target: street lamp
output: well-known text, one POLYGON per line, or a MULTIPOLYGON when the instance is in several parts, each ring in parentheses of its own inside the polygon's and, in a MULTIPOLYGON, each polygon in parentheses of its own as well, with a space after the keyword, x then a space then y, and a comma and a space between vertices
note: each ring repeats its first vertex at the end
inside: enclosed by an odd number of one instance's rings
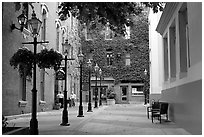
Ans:
POLYGON ((80 102, 78 116, 76 117, 84 117, 83 114, 82 98, 82 65, 84 54, 83 56, 82 51, 80 51, 80 54, 78 56, 80 67, 80 102))
POLYGON ((147 70, 145 68, 144 73, 146 77, 147 74, 147 70))
POLYGON ((99 71, 100 79, 100 95, 99 106, 103 105, 102 104, 101 93, 102 95, 101 90, 102 90, 101 83, 102 71, 100 67, 99 71))
MULTIPOLYGON (((65 81, 64 96, 64 100, 63 105, 64 103, 63 109, 64 107, 63 111, 62 116, 62 123, 59 125, 64 126, 69 126, 70 124, 68 122, 68 117, 67 102, 67 62, 68 58, 67 60, 68 52, 68 50, 65 50, 64 55, 65 53, 65 59, 64 57, 65 63, 65 81)), ((68 49, 70 46, 70 44, 68 44, 68 39, 63 45, 63 46, 67 46, 68 49)))
POLYGON ((92 110, 91 97, 91 68, 92 64, 90 58, 88 62, 87 62, 89 69, 89 97, 88 110, 87 112, 94 112, 92 110))
MULTIPOLYGON (((30 134, 32 135, 36 135, 40 134, 38 132, 38 123, 36 115, 37 111, 37 97, 36 80, 36 58, 34 58, 33 67, 33 81, 32 98, 32 116, 30 122, 30 134)), ((27 22, 30 28, 32 35, 33 33, 34 40, 33 42, 29 42, 23 43, 21 44, 33 44, 34 46, 34 56, 36 56, 37 48, 37 44, 48 43, 48 41, 42 42, 37 42, 37 37, 42 23, 38 18, 37 20, 36 15, 34 11, 33 10, 32 17, 32 18, 27 21, 29 22, 27 22)), ((22 18, 18 17, 20 18, 17 19, 22 21, 26 21, 25 20, 21 20, 22 18)), ((23 23, 24 22, 20 22, 20 21, 19 22, 21 26, 23 23)), ((25 24, 25 22, 24 23, 25 24)))
POLYGON ((99 67, 97 63, 96 64, 95 68, 94 66, 96 78, 95 89, 95 107, 93 108, 98 108, 98 104, 97 99, 98 101, 97 97, 98 93, 97 84, 97 74, 99 67))
MULTIPOLYGON (((147 102, 147 94, 148 93, 144 92, 144 97, 145 95, 144 99, 145 98, 144 102, 145 101, 144 103, 146 106, 147 102)), ((147 70, 145 68, 144 73, 145 77, 144 86, 145 87, 146 80, 147 70)), ((145 90, 145 88, 143 89, 145 90)))
POLYGON ((17 17, 18 21, 19 25, 20 23, 20 28, 17 28, 13 22, 10 27, 11 27, 11 31, 15 29, 20 30, 22 32, 27 20, 27 18, 24 14, 23 12, 22 14, 17 17))

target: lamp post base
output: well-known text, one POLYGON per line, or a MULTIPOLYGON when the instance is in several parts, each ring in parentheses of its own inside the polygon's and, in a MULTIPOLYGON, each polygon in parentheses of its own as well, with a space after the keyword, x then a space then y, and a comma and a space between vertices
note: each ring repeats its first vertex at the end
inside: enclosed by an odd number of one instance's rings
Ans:
POLYGON ((30 135, 38 135, 39 134, 38 131, 38 123, 37 119, 33 119, 33 117, 30 122, 30 135))
POLYGON ((70 126, 70 124, 68 123, 62 123, 59 125, 64 126, 70 126))
POLYGON ((102 106, 102 100, 99 100, 99 106, 102 106))
POLYGON ((83 106, 81 104, 79 107, 79 113, 77 117, 84 117, 83 114, 83 106))
POLYGON ((68 111, 67 110, 63 110, 62 123, 59 125, 64 126, 69 126, 70 124, 68 122, 68 111))
POLYGON ((98 102, 95 102, 95 104, 94 108, 98 108, 98 102))
POLYGON ((88 104, 88 108, 87 112, 94 112, 92 110, 92 106, 90 102, 88 104))

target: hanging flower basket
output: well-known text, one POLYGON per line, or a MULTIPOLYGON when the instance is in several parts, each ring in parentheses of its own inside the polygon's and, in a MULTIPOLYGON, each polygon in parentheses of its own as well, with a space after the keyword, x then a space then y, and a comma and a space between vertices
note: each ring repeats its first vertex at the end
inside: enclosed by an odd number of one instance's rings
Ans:
POLYGON ((14 67, 14 69, 18 69, 19 72, 21 77, 24 75, 24 72, 26 76, 30 76, 31 78, 32 74, 32 66, 34 59, 34 54, 28 49, 24 47, 23 48, 19 48, 15 54, 11 57, 10 61, 10 65, 14 67))
MULTIPOLYGON (((33 53, 28 49, 24 47, 24 48, 17 49, 19 50, 11 57, 10 61, 10 65, 14 67, 14 69, 18 69, 19 72, 21 77, 24 75, 25 76, 33 77, 32 76, 32 70, 35 57, 33 53)), ((56 51, 52 50, 54 49, 48 50, 49 49, 45 49, 41 51, 41 52, 36 55, 36 64, 37 64, 39 68, 48 68, 48 69, 52 68, 56 68, 60 66, 62 61, 63 57, 61 54, 56 51)))
POLYGON ((55 68, 60 66, 61 64, 61 62, 63 58, 62 54, 58 53, 60 52, 54 51, 53 49, 47 50, 49 49, 45 49, 43 50, 39 53, 38 53, 36 57, 37 63, 39 68, 55 68))

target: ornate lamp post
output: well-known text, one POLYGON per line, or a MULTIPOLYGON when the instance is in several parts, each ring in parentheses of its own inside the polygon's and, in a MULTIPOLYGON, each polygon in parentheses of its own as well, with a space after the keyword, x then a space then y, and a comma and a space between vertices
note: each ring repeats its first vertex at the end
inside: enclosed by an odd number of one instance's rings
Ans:
MULTIPOLYGON (((69 59, 67 58, 68 54, 68 50, 65 50, 64 55, 65 53, 65 59, 64 57, 65 63, 65 81, 64 96, 64 107, 62 115, 62 123, 59 125, 64 126, 69 126, 70 124, 68 122, 68 117, 67 102, 67 60, 72 60, 74 59, 69 59)), ((68 40, 67 39, 63 45, 64 46, 66 46, 68 48, 72 45, 68 44, 68 40)))
MULTIPOLYGON (((36 58, 34 58, 33 67, 34 65, 33 72, 33 81, 32 98, 32 116, 30 122, 30 134, 33 135, 37 135, 39 134, 38 129, 38 123, 36 115, 37 111, 37 97, 36 80, 36 58)), ((33 44, 34 46, 34 56, 36 56, 37 48, 37 44, 44 43, 48 43, 47 41, 43 42, 37 42, 37 38, 42 22, 38 19, 37 18, 35 13, 33 10, 32 17, 32 18, 27 21, 29 22, 27 22, 30 28, 32 35, 33 33, 34 40, 33 42, 29 42, 23 43, 21 44, 33 44)), ((19 22, 21 26, 21 30, 23 29, 22 24, 26 24, 24 23, 23 23, 19 21, 19 22)), ((19 18, 17 19, 20 19, 20 15, 19 18)), ((25 21, 24 18, 23 20, 25 21)))
MULTIPOLYGON (((145 100, 144 99, 144 104, 147 104, 147 94, 148 93, 144 92, 145 100)), ((145 82, 146 84, 146 79, 147 71, 145 68, 144 72, 145 78, 145 82)), ((144 85, 145 85, 145 84, 144 83, 144 85)), ((145 89, 145 88, 144 87, 144 89, 145 89)))
POLYGON ((90 58, 88 62, 87 62, 89 69, 89 97, 88 110, 87 112, 94 112, 92 110, 91 97, 91 68, 92 64, 90 58))
POLYGON ((97 96, 98 94, 97 81, 97 73, 99 69, 99 67, 97 63, 96 64, 95 68, 94 66, 96 78, 95 89, 95 107, 93 108, 98 108, 98 100, 97 96))
POLYGON ((83 116, 83 112, 82 99, 82 68, 83 56, 84 56, 81 51, 80 54, 78 56, 79 61, 80 65, 80 99, 79 112, 77 117, 85 117, 83 116))
POLYGON ((102 78, 101 80, 102 76, 102 71, 100 67, 99 71, 100 79, 100 95, 99 106, 103 105, 102 104, 101 93, 102 95, 101 89, 102 91, 101 82, 102 78))

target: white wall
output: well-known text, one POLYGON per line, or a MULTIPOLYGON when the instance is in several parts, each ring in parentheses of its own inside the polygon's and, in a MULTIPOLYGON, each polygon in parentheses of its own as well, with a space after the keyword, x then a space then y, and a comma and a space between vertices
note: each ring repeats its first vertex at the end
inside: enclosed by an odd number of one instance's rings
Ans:
POLYGON ((162 85, 163 77, 163 67, 162 61, 163 63, 162 56, 162 39, 161 35, 157 32, 156 33, 156 29, 160 16, 161 16, 161 12, 157 13, 153 13, 153 12, 150 8, 149 15, 149 39, 150 57, 150 63, 151 61, 150 68, 150 94, 161 94, 162 85))

